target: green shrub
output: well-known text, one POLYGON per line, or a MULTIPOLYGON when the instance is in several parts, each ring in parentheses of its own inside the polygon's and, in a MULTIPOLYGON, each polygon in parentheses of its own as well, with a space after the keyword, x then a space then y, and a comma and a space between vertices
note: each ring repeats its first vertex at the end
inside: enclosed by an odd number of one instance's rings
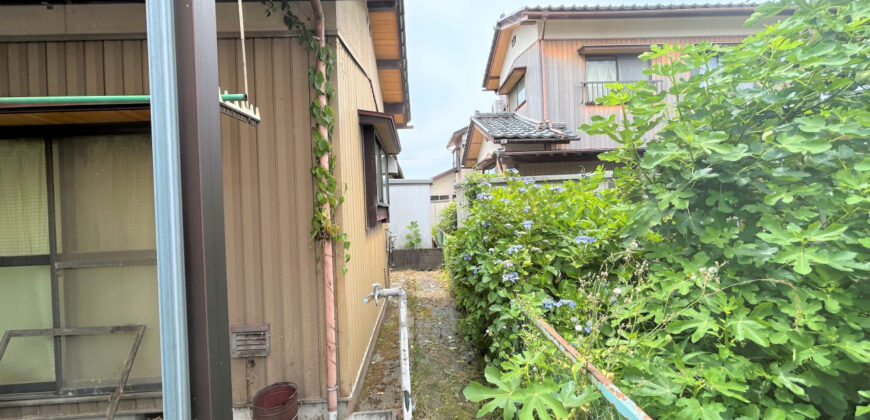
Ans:
MULTIPOLYGON (((870 288, 870 81, 870 3, 832 0, 812 2, 771 2, 760 6, 752 21, 772 16, 791 4, 795 14, 732 47, 702 45, 654 47, 644 58, 674 57, 647 72, 669 79, 667 91, 659 92, 649 83, 614 85, 604 104, 624 107, 631 117, 617 124, 614 118, 595 118, 583 131, 608 135, 623 147, 602 157, 623 164, 615 189, 594 197, 593 188, 566 185, 566 193, 545 197, 532 194, 519 198, 569 214, 545 210, 537 224, 545 232, 513 237, 503 223, 517 224, 518 182, 504 189, 492 189, 473 204, 468 226, 458 230, 448 245, 448 266, 454 279, 465 330, 509 374, 518 353, 539 351, 525 317, 542 315, 592 363, 613 375, 617 384, 654 418, 848 418, 866 415, 870 398, 870 288), (602 230, 591 244, 571 244, 569 239, 587 226, 602 230), (721 53, 720 66, 685 80, 679 78, 721 53), (516 277, 495 263, 516 243, 524 247, 510 257, 516 277), (643 143, 654 126, 658 131, 651 142, 643 143), (593 210, 604 207, 607 224, 593 210), (488 229, 470 226, 490 222, 488 229)), ((567 383, 568 374, 553 368, 554 358, 536 360, 537 375, 523 377, 527 383, 567 383)))
POLYGON ((415 249, 419 247, 422 241, 421 235, 419 229, 419 225, 417 221, 412 221, 405 227, 408 231, 405 236, 406 240, 406 247, 410 249, 415 249))
MULTIPOLYGON (((672 85, 667 94, 680 100, 674 108, 666 106, 664 94, 640 85, 619 89, 605 101, 625 106, 634 118, 621 125, 601 117, 583 129, 589 133, 607 134, 625 146, 609 157, 627 164, 645 196, 632 216, 631 228, 650 263, 650 273, 634 304, 649 318, 641 325, 645 338, 632 343, 638 357, 624 357, 621 377, 631 391, 653 415, 686 418, 844 418, 866 410, 867 394, 859 391, 870 389, 870 342, 868 338, 870 302, 870 140, 870 42, 870 2, 823 1, 810 3, 795 2, 795 15, 731 48, 702 45, 656 47, 644 57, 681 56, 681 60, 651 67, 650 73, 668 78, 672 85), (687 81, 676 76, 702 65, 719 52, 721 66, 687 81), (645 133, 657 124, 660 129, 641 159, 636 152, 645 133), (661 240, 657 242, 644 241, 641 235, 651 230, 661 240)), ((789 2, 763 4, 751 21, 779 12, 789 2)))

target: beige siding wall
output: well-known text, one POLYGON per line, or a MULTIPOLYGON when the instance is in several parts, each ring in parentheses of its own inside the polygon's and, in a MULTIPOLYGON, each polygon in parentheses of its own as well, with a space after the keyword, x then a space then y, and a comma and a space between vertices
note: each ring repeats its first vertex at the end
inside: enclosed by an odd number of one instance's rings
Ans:
MULTIPOLYGON (((335 76, 337 104, 337 124, 334 135, 335 153, 338 159, 337 175, 340 186, 346 186, 345 201, 337 212, 337 217, 352 244, 349 250, 351 259, 347 266, 347 274, 342 275, 340 269, 336 270, 337 275, 336 290, 338 313, 338 330, 340 394, 347 397, 354 389, 356 380, 366 353, 379 312, 373 303, 364 304, 363 299, 371 290, 371 284, 377 282, 384 286, 388 285, 388 276, 385 225, 379 225, 371 230, 366 228, 365 195, 361 130, 359 125, 358 110, 375 110, 382 106, 372 94, 368 77, 345 46, 340 41, 337 47, 335 76)), ((337 247, 336 268, 342 267, 343 252, 337 247)))
POLYGON ((110 41, 40 42, 0 43, 0 96, 125 95, 148 94, 148 78, 147 53, 144 41, 138 40, 110 41))
MULTIPOLYGON (((294 38, 255 38, 246 41, 250 100, 260 108, 262 123, 256 128, 225 116, 221 118, 224 168, 224 193, 227 254, 227 278, 231 325, 270 323, 271 351, 267 358, 232 359, 233 403, 238 406, 249 403, 256 392, 269 384, 280 381, 293 381, 299 386, 300 400, 319 400, 325 396, 324 361, 321 355, 325 347, 322 332, 324 327, 322 283, 315 269, 315 248, 310 236, 310 221, 313 214, 313 187, 310 169, 313 164, 310 135, 308 69, 311 58, 294 38)), ((240 40, 218 40, 220 87, 232 91, 243 91, 240 40)))

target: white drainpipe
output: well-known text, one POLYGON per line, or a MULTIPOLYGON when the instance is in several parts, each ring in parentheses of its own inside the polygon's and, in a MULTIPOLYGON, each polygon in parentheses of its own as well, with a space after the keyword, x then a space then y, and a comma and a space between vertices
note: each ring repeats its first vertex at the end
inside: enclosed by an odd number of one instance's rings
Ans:
POLYGON ((395 288, 381 289, 379 283, 373 283, 373 292, 365 297, 363 302, 368 303, 372 298, 377 306, 379 297, 399 297, 399 303, 400 352, 401 383, 403 394, 402 408, 403 410, 403 420, 412 420, 413 405, 411 401, 411 388, 410 369, 409 344, 407 320, 407 296, 405 291, 401 288, 395 288))

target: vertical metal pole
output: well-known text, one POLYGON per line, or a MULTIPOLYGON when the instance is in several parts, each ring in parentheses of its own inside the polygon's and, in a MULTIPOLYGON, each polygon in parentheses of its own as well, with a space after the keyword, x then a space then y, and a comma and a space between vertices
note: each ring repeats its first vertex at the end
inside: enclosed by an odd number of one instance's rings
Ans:
POLYGON ((158 268, 158 277, 163 405, 164 418, 176 420, 190 420, 190 404, 184 251, 178 113, 178 106, 174 6, 172 0, 146 0, 147 35, 149 58, 149 83, 151 95, 151 114, 158 268))
POLYGON ((187 319, 190 362, 190 382, 191 414, 193 419, 208 420, 232 419, 232 397, 230 367, 230 354, 223 201, 223 188, 220 111, 217 95, 219 81, 218 74, 216 8, 214 0, 175 0, 175 38, 179 103, 179 119, 181 179, 185 248, 185 265, 188 315, 187 319))
POLYGON ((412 420, 413 416, 413 407, 411 399, 410 363, 409 348, 409 343, 407 319, 407 297, 406 293, 403 289, 399 289, 399 314, 400 342, 401 358, 400 362, 401 378, 401 382, 403 393, 403 399, 402 403, 404 420, 412 420))

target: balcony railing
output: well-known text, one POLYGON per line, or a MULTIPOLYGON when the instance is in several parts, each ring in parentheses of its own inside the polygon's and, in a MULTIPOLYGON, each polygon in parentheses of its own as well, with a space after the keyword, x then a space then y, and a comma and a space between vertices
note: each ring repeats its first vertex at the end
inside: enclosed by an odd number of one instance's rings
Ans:
MULTIPOLYGON (((583 82, 583 103, 589 105, 599 104, 598 99, 610 93, 611 89, 612 88, 605 86, 614 83, 621 83, 625 84, 638 82, 640 80, 635 80, 631 81, 605 81, 583 82)), ((656 87, 656 89, 660 89, 661 84, 661 80, 644 80, 656 87)))

